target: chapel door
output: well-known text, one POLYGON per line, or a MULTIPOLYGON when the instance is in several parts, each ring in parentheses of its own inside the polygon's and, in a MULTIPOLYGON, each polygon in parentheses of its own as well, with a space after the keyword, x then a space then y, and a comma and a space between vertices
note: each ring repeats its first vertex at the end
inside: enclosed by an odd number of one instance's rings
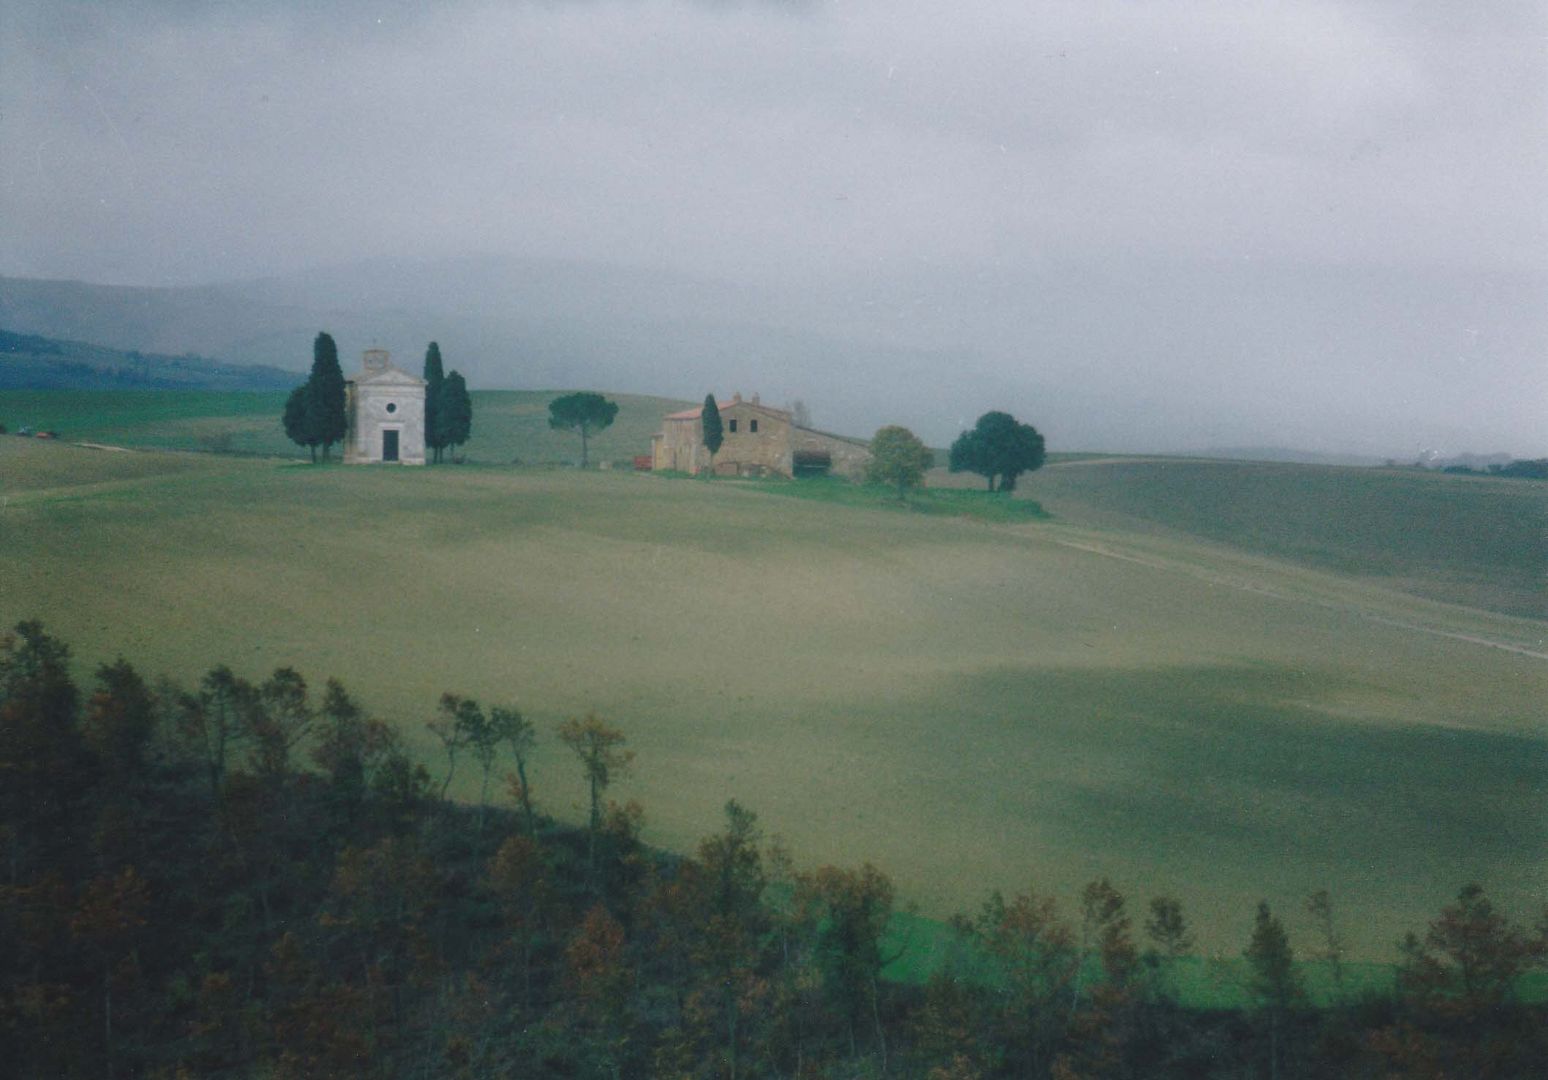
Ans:
POLYGON ((383 434, 383 446, 382 461, 387 462, 395 462, 399 460, 399 432, 395 430, 385 430, 383 434))

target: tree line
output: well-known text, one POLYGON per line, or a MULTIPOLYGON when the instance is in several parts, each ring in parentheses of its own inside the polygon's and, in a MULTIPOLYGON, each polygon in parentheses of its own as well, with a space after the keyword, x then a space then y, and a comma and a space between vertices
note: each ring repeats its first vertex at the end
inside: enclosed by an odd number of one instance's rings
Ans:
MULTIPOLYGON (((1471 884, 1422 931, 1405 937, 1393 993, 1338 992, 1333 1005, 1311 1005, 1283 922, 1262 903, 1241 955, 1248 976, 1245 1008, 1199 1009, 1180 1003, 1174 976, 1194 946, 1187 918, 1176 898, 1154 897, 1137 911, 1106 878, 1088 884, 1069 913, 1047 892, 990 893, 977 910, 954 919, 955 955, 922 986, 889 980, 901 905, 891 880, 875 866, 802 868, 739 802, 689 855, 656 852, 641 842, 644 810, 609 795, 635 763, 622 730, 596 715, 568 719, 550 732, 585 796, 585 823, 571 828, 544 809, 562 802, 560 777, 537 774, 534 751, 546 734, 512 703, 486 705, 448 691, 421 722, 444 759, 435 772, 414 758, 405 737, 330 678, 319 693, 291 667, 252 681, 219 664, 192 686, 145 678, 124 658, 98 667, 88 688, 74 683, 68 647, 32 621, 0 639, 0 1058, 15 1077, 261 1076, 896 1077, 1511 1077, 1532 1075, 1548 1057, 1548 1008, 1519 999, 1520 978, 1548 956, 1548 915, 1532 930, 1511 921, 1471 884), (447 801, 458 768, 476 769, 478 804, 447 801)), ((1322 957, 1338 973, 1344 952, 1331 899, 1311 897, 1322 957)))
MULTIPOLYGON (((990 411, 980 416, 973 428, 961 433, 948 450, 948 468, 951 473, 971 472, 985 478, 988 491, 1008 493, 1014 490, 1019 477, 1042 467, 1045 457, 1044 438, 1032 425, 1020 422, 1006 412, 990 411)), ((871 441, 871 457, 866 474, 869 481, 896 486, 899 499, 905 498, 908 490, 922 485, 924 474, 934 466, 934 455, 917 436, 905 427, 891 425, 879 429, 871 441)))
MULTIPOLYGON (((950 473, 971 472, 986 478, 988 491, 1012 492, 1020 475, 1042 468, 1045 456, 1044 437, 1031 425, 1017 421, 1007 412, 991 411, 981 415, 973 428, 960 434, 949 449, 948 466, 950 473)), ((864 472, 867 481, 894 487, 902 501, 910 490, 923 486, 924 476, 935 465, 935 455, 917 435, 902 425, 887 425, 877 430, 868 444, 871 455, 864 472)), ((707 394, 700 411, 700 441, 710 455, 709 475, 714 475, 713 461, 724 443, 725 427, 714 393, 707 394)))

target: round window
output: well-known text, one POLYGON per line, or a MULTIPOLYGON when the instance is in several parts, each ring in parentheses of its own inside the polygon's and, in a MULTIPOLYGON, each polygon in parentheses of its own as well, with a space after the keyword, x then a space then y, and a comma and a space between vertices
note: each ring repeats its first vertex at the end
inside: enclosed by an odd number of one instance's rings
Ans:
POLYGON ((386 405, 386 412, 390 414, 395 413, 397 409, 396 403, 391 403, 391 402, 386 405))

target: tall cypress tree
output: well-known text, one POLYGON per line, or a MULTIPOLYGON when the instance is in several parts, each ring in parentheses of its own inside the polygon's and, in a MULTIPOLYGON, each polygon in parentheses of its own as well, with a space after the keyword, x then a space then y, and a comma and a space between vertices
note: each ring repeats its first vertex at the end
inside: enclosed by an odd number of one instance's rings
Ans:
POLYGON ((434 451, 432 460, 438 463, 441 458, 441 449, 445 444, 441 435, 440 412, 440 395, 445 379, 442 359, 438 343, 430 342, 425 356, 423 376, 426 382, 424 429, 426 446, 434 451))
POLYGON ((343 441, 347 430, 347 420, 345 408, 345 382, 339 362, 336 344, 328 333, 320 332, 314 342, 314 360, 308 385, 307 406, 307 426, 310 434, 323 448, 323 460, 328 461, 332 444, 343 441))
POLYGON ((470 436, 472 415, 471 398, 462 375, 453 369, 446 377, 437 400, 437 408, 443 445, 455 448, 465 443, 470 436))
POLYGON ((713 476, 714 457, 722 445, 724 437, 723 423, 714 394, 710 393, 706 395, 701 414, 702 441, 711 454, 710 476, 713 476))

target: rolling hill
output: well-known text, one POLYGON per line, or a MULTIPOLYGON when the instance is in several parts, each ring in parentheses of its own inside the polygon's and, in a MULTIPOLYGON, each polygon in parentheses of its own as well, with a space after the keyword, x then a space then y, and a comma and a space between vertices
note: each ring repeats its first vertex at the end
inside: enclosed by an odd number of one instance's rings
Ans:
POLYGON ((1189 538, 1374 581, 1412 594, 1535 619, 1548 618, 1548 483, 1448 474, 1438 472, 1156 458, 1094 460, 1054 464, 1029 479, 1024 491, 1063 519, 1131 532, 1189 538))
POLYGON ((266 366, 231 364, 190 353, 179 356, 140 352, 0 330, 0 390, 121 390, 126 389, 252 391, 270 391, 289 388, 298 382, 298 374, 266 366))
MULTIPOLYGON (((1360 955, 1384 959, 1399 934, 1422 923, 1467 880, 1480 880, 1503 905, 1524 913, 1547 886, 1548 664, 1541 623, 1425 600, 1381 583, 1167 530, 1072 519, 1006 524, 778 497, 768 485, 493 466, 412 470, 323 468, 216 455, 118 453, 0 438, 0 623, 37 616, 72 644, 82 675, 118 654, 187 682, 220 661, 253 678, 290 663, 315 683, 336 675, 434 762, 424 724, 445 689, 518 705, 547 732, 532 774, 538 800, 561 816, 578 814, 585 790, 550 734, 559 719, 594 709, 628 732, 639 766, 619 794, 644 802, 651 841, 682 849, 711 827, 727 797, 753 807, 805 863, 876 861, 929 916, 974 907, 989 888, 1050 890, 1063 897, 1104 873, 1135 898, 1168 891, 1182 897, 1209 952, 1239 952, 1258 899, 1267 897, 1297 933, 1303 896, 1326 886, 1360 955)), ((1075 507, 1078 469, 1049 504, 1075 507)))
MULTIPOLYGON (((148 449, 192 450, 217 448, 236 453, 300 459, 305 454, 285 437, 280 423, 285 393, 121 391, 0 391, 0 422, 14 430, 22 425, 56 431, 67 440, 148 449)), ((569 464, 579 459, 579 437, 548 428, 548 402, 566 391, 474 391, 473 435, 464 452, 475 463, 569 464)), ((610 396, 621 408, 611 427, 591 437, 592 458, 614 465, 650 451, 651 436, 659 429, 662 416, 690 403, 675 399, 623 394, 610 396)))

